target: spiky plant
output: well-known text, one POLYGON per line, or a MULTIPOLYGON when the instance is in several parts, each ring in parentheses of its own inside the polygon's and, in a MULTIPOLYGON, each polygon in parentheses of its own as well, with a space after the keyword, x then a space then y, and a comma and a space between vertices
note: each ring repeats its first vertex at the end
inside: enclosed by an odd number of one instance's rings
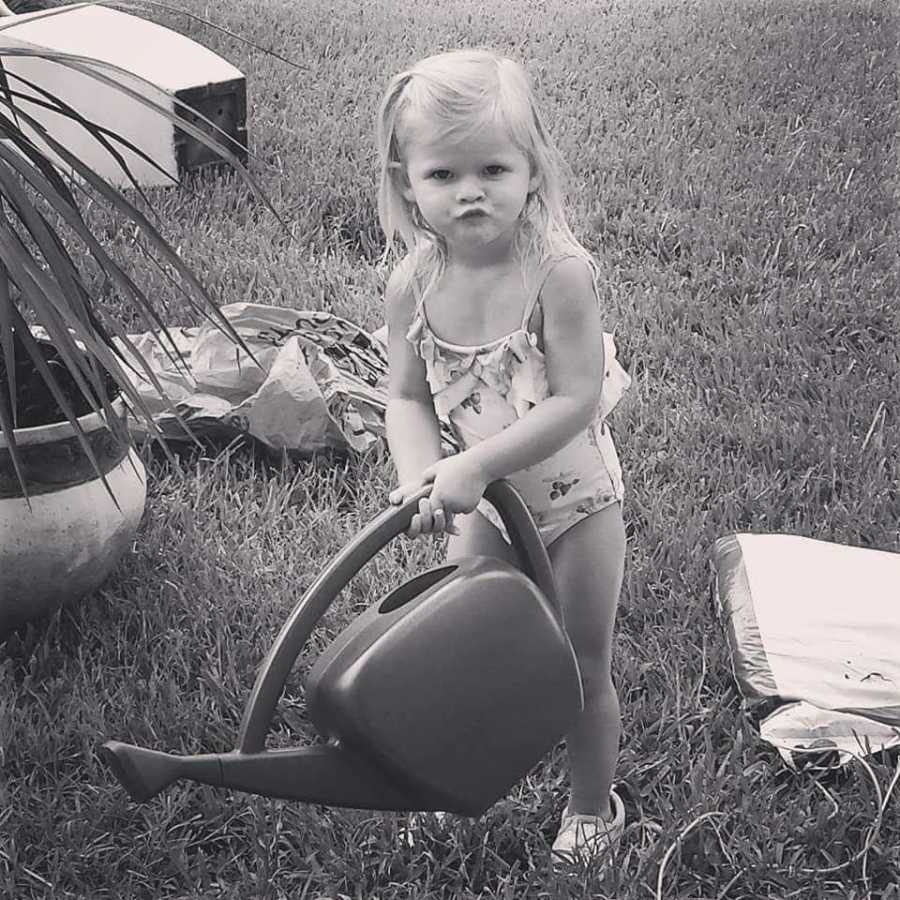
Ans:
POLYGON ((87 287, 84 273, 75 260, 91 259, 119 297, 130 304, 150 327, 161 331, 174 361, 178 353, 157 309, 142 288, 106 251, 83 216, 79 200, 89 197, 132 225, 141 236, 147 262, 164 267, 191 308, 207 317, 242 347, 241 340, 199 281, 154 224, 151 205, 131 175, 122 154, 123 147, 155 166, 140 148, 85 116, 53 93, 4 66, 4 60, 21 56, 51 61, 118 90, 170 120, 190 136, 212 148, 239 171, 253 192, 272 209, 241 163, 226 145, 227 138, 213 123, 191 110, 209 129, 201 129, 177 113, 185 105, 176 100, 174 112, 151 96, 162 93, 147 81, 145 91, 135 90, 136 76, 109 63, 25 43, 10 36, 3 25, 14 20, 0 17, 0 426, 16 476, 27 498, 27 486, 15 437, 23 402, 22 371, 33 370, 32 388, 37 379, 47 388, 63 418, 72 424, 84 451, 93 462, 91 449, 78 422, 78 408, 98 412, 124 437, 124 426, 113 412, 110 395, 120 394, 131 410, 155 434, 152 418, 126 371, 134 365, 115 343, 115 337, 130 351, 145 377, 165 396, 148 364, 130 342, 120 322, 107 312, 87 287), (34 114, 39 107, 74 121, 111 154, 139 194, 146 213, 121 190, 109 184, 73 149, 53 137, 34 114), (36 337, 36 325, 44 332, 55 353, 50 361, 36 337), (71 171, 66 175, 50 160, 51 153, 71 171))

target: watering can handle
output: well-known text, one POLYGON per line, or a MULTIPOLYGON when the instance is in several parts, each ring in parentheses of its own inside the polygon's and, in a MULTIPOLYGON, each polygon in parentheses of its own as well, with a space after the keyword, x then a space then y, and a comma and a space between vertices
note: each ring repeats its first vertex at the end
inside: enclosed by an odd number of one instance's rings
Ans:
MULTIPOLYGON (((340 551, 299 600, 275 640, 260 669, 242 720, 237 750, 242 753, 256 753, 264 750, 266 734, 284 685, 295 660, 316 624, 333 600, 358 571, 380 550, 395 537, 405 531, 422 498, 429 495, 432 485, 427 485, 400 505, 390 507, 375 518, 345 547, 340 551)), ((550 561, 531 514, 514 488, 507 481, 499 480, 488 485, 484 497, 498 510, 526 573, 538 586, 559 614, 559 609, 550 561)))

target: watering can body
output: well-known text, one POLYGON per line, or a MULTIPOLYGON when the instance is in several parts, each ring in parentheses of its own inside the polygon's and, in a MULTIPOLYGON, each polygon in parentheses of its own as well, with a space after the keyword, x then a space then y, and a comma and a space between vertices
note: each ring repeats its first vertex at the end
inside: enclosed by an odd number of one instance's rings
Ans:
POLYGON ((112 741, 104 744, 103 755, 134 799, 145 800, 174 780, 184 778, 268 795, 338 806, 392 810, 444 810, 470 816, 480 815, 542 758, 573 724, 584 703, 578 666, 558 610, 549 559, 526 507, 508 482, 494 482, 485 494, 501 515, 522 561, 524 572, 495 557, 474 556, 418 574, 366 609, 319 656, 306 681, 307 712, 326 743, 297 749, 266 751, 265 736, 285 681, 312 628, 352 575, 394 536, 404 531, 424 492, 379 516, 333 560, 296 605, 265 659, 244 714, 237 748, 231 753, 180 757, 112 741))
POLYGON ((467 557, 457 565, 435 568, 404 584, 355 620, 320 656, 306 682, 309 713, 319 732, 368 758, 392 778, 424 796, 441 798, 440 809, 478 815, 503 795, 559 740, 579 706, 579 677, 567 637, 551 604, 531 579, 509 564, 489 557, 467 557))

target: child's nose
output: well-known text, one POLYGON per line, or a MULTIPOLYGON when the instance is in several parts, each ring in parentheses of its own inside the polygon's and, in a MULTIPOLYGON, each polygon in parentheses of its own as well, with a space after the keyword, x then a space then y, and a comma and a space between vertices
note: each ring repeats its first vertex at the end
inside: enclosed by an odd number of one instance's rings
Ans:
POLYGON ((458 200, 462 202, 475 200, 483 198, 484 194, 483 188, 479 179, 475 178, 466 178, 459 181, 457 194, 458 200))

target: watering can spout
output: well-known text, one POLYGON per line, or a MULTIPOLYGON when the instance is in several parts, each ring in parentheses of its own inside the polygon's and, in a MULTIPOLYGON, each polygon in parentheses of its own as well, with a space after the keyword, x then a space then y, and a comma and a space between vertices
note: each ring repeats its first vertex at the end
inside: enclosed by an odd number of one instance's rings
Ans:
POLYGON ((264 660, 245 710, 235 751, 219 754, 175 756, 110 740, 102 747, 103 756, 134 801, 145 801, 179 778, 272 797, 340 807, 395 811, 443 810, 466 816, 480 816, 566 734, 584 705, 577 660, 561 621, 550 560, 526 505, 511 486, 501 481, 490 484, 484 497, 497 506, 523 567, 485 556, 473 556, 420 574, 359 615, 320 656, 307 679, 307 699, 311 722, 327 743, 267 751, 266 736, 289 675, 314 626, 355 573, 392 539, 405 531, 421 499, 430 493, 431 485, 377 517, 333 559, 295 605, 264 660), (513 643, 517 653, 513 666, 502 662, 513 643))
POLYGON ((101 747, 101 754, 119 781, 134 801, 141 802, 148 800, 179 779, 185 778, 216 786, 223 786, 221 754, 208 754, 184 757, 147 749, 116 741, 108 741, 101 747))
MULTIPOLYGON (((458 805, 449 797, 408 787, 392 780, 363 759, 336 743, 297 748, 246 753, 238 750, 226 753, 179 756, 110 740, 102 746, 101 753, 118 780, 136 803, 146 801, 176 781, 182 779, 284 799, 363 809, 396 810, 456 810, 458 805)), ((484 809, 472 810, 458 810, 464 814, 480 814, 484 809)))

